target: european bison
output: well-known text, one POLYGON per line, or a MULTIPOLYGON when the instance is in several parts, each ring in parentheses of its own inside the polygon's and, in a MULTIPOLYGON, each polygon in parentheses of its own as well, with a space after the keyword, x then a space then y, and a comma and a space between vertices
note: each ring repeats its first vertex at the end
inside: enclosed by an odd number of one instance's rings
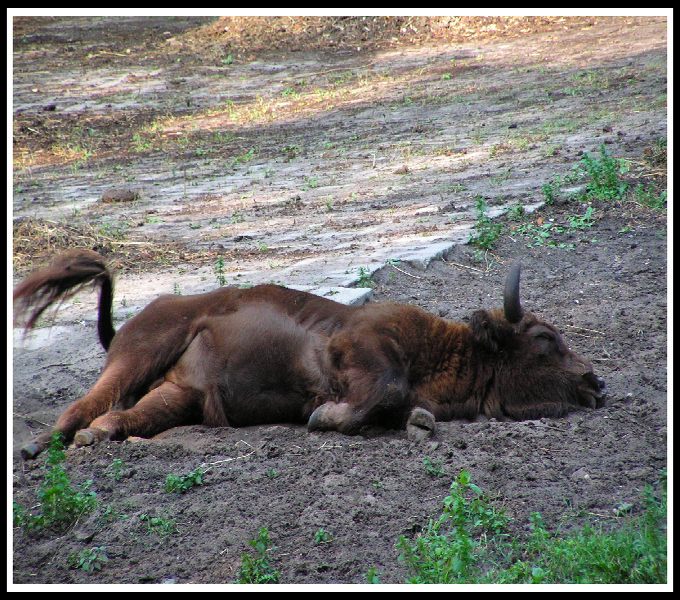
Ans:
MULTIPOLYGON (((604 382, 594 374, 591 364, 571 351, 556 328, 522 309, 519 296, 520 263, 512 267, 506 279, 503 310, 475 310, 468 324, 448 321, 410 305, 370 304, 354 308, 311 294, 274 285, 259 285, 249 289, 225 288, 194 296, 161 295, 116 332, 112 322, 113 279, 99 253, 76 249, 61 256, 50 266, 31 275, 13 291, 19 314, 28 313, 26 327, 31 327, 48 305, 77 293, 88 282, 99 286, 98 333, 108 356, 100 378, 86 395, 69 406, 54 427, 78 447, 129 436, 151 436, 175 426, 202 423, 212 426, 240 426, 280 422, 307 423, 308 430, 336 430, 350 435, 366 425, 407 429, 415 436, 432 434, 436 420, 472 419, 479 415, 501 419, 530 419, 561 416, 574 407, 598 407, 603 404, 604 382)), ((23 458, 35 458, 47 445, 51 432, 41 435, 22 449, 23 458)))

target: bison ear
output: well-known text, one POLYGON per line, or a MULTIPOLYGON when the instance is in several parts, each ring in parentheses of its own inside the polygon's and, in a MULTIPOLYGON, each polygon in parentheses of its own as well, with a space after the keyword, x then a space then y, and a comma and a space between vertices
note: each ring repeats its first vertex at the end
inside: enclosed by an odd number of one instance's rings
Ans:
POLYGON ((513 335, 513 330, 511 325, 503 318, 488 311, 482 310, 478 310, 473 313, 471 317, 470 324, 474 340, 487 352, 496 353, 500 351, 509 341, 513 335))

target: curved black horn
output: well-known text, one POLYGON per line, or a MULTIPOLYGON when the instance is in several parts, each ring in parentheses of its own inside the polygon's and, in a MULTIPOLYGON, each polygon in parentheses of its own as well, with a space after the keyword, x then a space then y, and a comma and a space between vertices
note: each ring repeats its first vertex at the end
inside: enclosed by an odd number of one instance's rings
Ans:
POLYGON ((517 261, 511 268, 506 279, 504 291, 504 311, 507 321, 511 323, 518 323, 522 318, 523 314, 523 310, 521 306, 519 290, 519 286, 521 267, 521 262, 517 261))

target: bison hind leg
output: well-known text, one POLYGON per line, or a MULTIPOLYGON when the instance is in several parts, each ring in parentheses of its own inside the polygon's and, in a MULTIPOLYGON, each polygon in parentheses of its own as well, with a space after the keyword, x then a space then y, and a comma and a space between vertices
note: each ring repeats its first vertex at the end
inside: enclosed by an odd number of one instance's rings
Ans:
POLYGON ((201 396, 195 389, 182 387, 170 381, 166 381, 141 398, 135 406, 127 410, 108 412, 91 422, 88 427, 77 432, 74 439, 76 446, 88 446, 107 440, 125 439, 130 436, 151 437, 173 427, 200 423, 202 419, 201 396))

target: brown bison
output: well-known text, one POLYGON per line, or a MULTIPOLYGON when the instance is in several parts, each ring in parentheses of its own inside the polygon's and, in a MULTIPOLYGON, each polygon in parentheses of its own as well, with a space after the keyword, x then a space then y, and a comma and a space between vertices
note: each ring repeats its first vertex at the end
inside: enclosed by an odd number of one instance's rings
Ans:
MULTIPOLYGON (((149 437, 175 426, 201 423, 212 426, 242 426, 278 422, 306 423, 309 430, 336 430, 350 435, 367 425, 407 429, 414 438, 433 434, 435 422, 484 415, 490 418, 530 419, 561 416, 574 407, 598 407, 603 404, 604 382, 594 374, 591 364, 571 351, 556 328, 522 309, 519 296, 520 264, 514 265, 507 276, 503 310, 473 312, 469 324, 447 321, 413 306, 394 304, 369 304, 354 308, 308 293, 273 285, 259 285, 249 289, 223 288, 194 296, 162 295, 115 332, 112 321, 113 280, 101 256, 92 251, 78 250, 61 255, 52 265, 29 276, 13 291, 19 314, 28 313, 26 327, 32 327, 42 312, 56 301, 75 294, 87 283, 99 284, 98 334, 108 356, 101 376, 88 393, 70 405, 59 418, 54 428, 78 446, 131 436, 149 437)), ((22 448, 23 458, 33 458, 45 448, 51 435, 49 431, 22 448)))

